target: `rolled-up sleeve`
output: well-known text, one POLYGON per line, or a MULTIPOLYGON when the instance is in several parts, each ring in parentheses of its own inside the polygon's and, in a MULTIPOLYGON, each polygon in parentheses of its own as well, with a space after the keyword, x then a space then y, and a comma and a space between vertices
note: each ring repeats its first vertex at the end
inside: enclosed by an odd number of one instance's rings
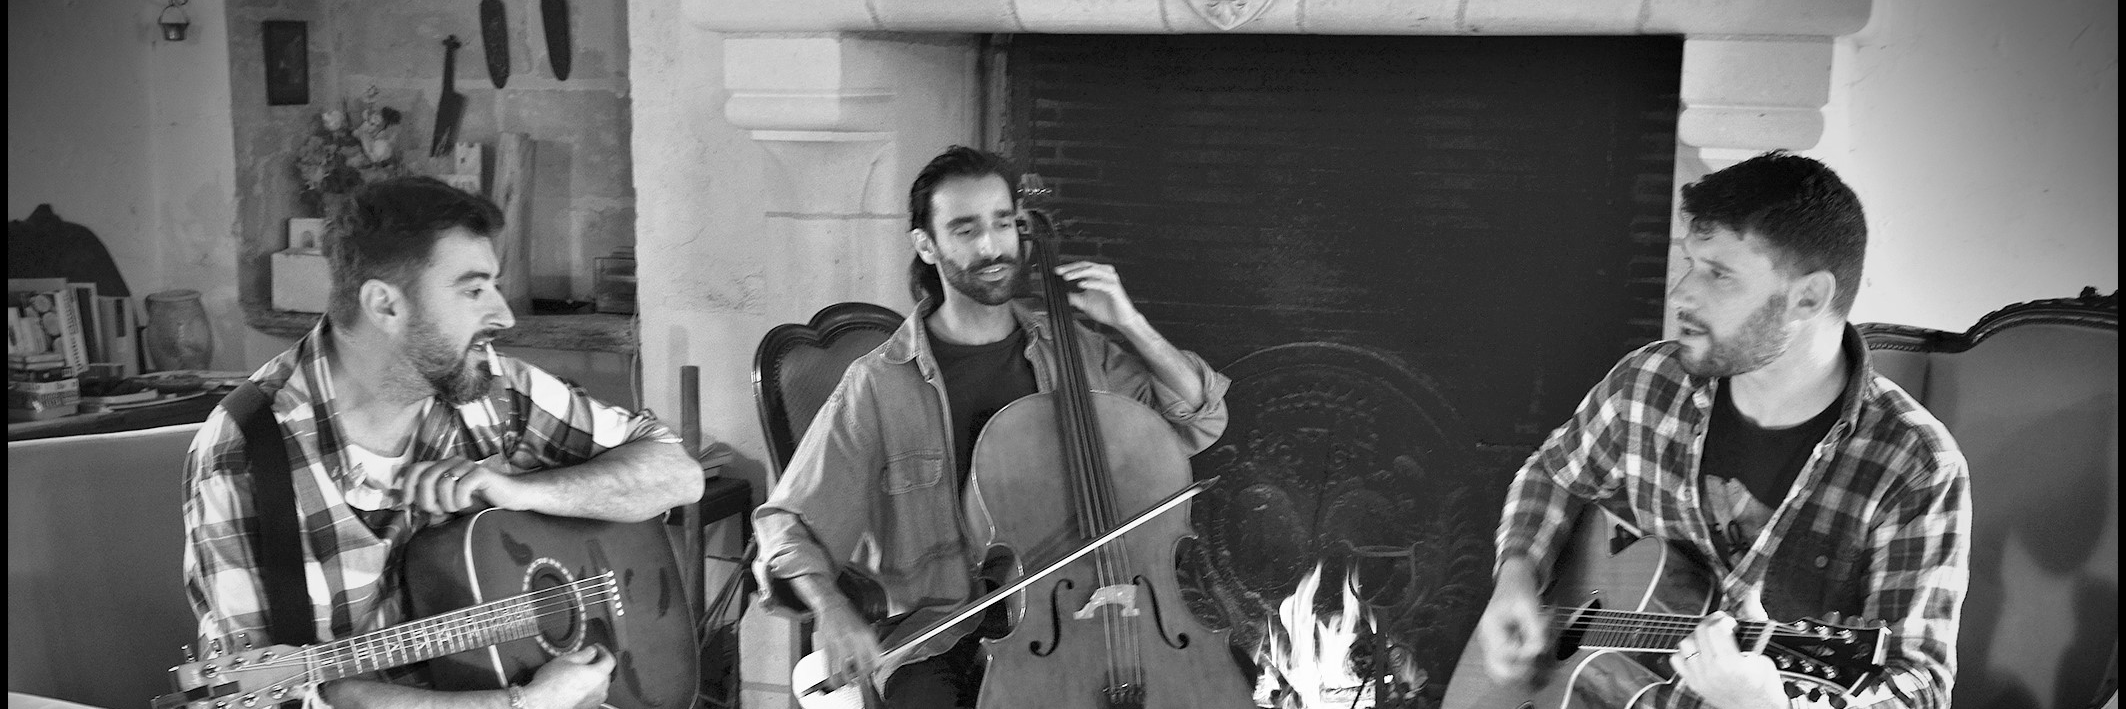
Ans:
POLYGON ((833 578, 840 570, 838 559, 847 559, 864 541, 878 496, 864 493, 878 488, 877 477, 884 463, 876 412, 862 410, 863 402, 875 402, 877 397, 866 392, 870 384, 860 367, 852 367, 814 418, 777 485, 753 515, 759 549, 754 571, 763 592, 760 601, 767 610, 800 617, 810 613, 786 580, 811 573, 833 578))
POLYGON ((1625 438, 1621 411, 1629 407, 1618 399, 1633 368, 1628 357, 1585 396, 1569 420, 1553 431, 1517 472, 1507 493, 1507 501, 1497 533, 1494 577, 1505 558, 1523 555, 1541 578, 1546 580, 1566 530, 1578 508, 1577 501, 1601 498, 1616 486, 1614 472, 1625 438))
POLYGON ((1152 408, 1165 418, 1184 442, 1186 450, 1193 454, 1206 449, 1218 440, 1227 426, 1229 414, 1225 399, 1232 380, 1208 365, 1201 357, 1190 351, 1180 351, 1203 393, 1202 402, 1190 401, 1149 371, 1137 355, 1121 344, 1106 338, 1094 336, 1103 346, 1102 368, 1110 391, 1130 397, 1152 408))

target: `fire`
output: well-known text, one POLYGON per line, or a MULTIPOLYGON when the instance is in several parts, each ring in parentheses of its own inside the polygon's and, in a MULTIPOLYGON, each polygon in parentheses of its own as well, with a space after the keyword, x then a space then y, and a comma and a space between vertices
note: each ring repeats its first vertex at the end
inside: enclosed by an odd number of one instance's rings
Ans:
POLYGON ((1339 607, 1326 614, 1316 615, 1314 599, 1323 581, 1323 566, 1319 561, 1290 595, 1279 604, 1278 616, 1267 627, 1257 657, 1264 667, 1253 694, 1257 706, 1281 709, 1303 709, 1325 707, 1374 708, 1373 683, 1357 675, 1351 655, 1364 636, 1375 631, 1375 621, 1367 605, 1360 598, 1354 576, 1346 573, 1340 583, 1342 599, 1339 607))

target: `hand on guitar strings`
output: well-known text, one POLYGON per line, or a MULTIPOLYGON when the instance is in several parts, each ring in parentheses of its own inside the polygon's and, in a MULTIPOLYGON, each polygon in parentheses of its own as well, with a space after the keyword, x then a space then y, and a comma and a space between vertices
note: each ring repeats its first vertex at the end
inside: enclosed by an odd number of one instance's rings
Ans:
POLYGON ((1492 678, 1502 681, 1517 681, 1532 675, 1537 657, 1546 649, 1549 639, 1546 618, 1536 589, 1537 581, 1525 557, 1513 556, 1502 562, 1492 597, 1479 621, 1477 632, 1484 648, 1485 668, 1492 678))
POLYGON ((524 705, 529 709, 536 707, 551 707, 563 709, 587 709, 604 706, 612 673, 616 664, 613 654, 601 645, 593 644, 575 651, 555 657, 537 670, 532 681, 523 688, 524 705))
POLYGON ((438 460, 409 463, 401 475, 399 486, 408 507, 434 514, 451 514, 480 507, 491 506, 507 509, 529 509, 528 491, 521 481, 508 474, 495 471, 487 463, 455 456, 438 460))
MULTIPOLYGON (((1783 709, 1789 705, 1777 671, 1772 661, 1761 653, 1743 649, 1736 640, 1737 618, 1725 612, 1715 612, 1702 620, 1694 632, 1680 641, 1670 662, 1682 683, 1716 709, 1783 709)), ((1740 614, 1752 620, 1764 620, 1767 616, 1757 595, 1753 593, 1744 599, 1740 614)))

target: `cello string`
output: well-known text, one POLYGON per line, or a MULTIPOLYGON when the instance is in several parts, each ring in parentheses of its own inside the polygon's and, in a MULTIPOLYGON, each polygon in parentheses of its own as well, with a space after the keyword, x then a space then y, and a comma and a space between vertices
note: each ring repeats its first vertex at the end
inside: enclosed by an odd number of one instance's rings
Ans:
MULTIPOLYGON (((1061 264, 1059 252, 1053 241, 1054 232, 1044 213, 1030 212, 1044 229, 1032 242, 1042 273, 1043 292, 1048 301, 1050 330, 1057 346, 1055 399, 1060 451, 1071 477, 1078 531, 1082 538, 1097 535, 1101 528, 1100 500, 1101 492, 1094 480, 1098 473, 1096 452, 1087 433, 1091 419, 1084 375, 1064 279, 1055 272, 1061 264)), ((1121 639, 1111 614, 1101 613, 1102 640, 1108 662, 1105 680, 1111 684, 1116 677, 1115 652, 1121 639)), ((1088 592, 1095 593, 1109 584, 1116 562, 1108 547, 1094 553, 1095 578, 1088 592)))

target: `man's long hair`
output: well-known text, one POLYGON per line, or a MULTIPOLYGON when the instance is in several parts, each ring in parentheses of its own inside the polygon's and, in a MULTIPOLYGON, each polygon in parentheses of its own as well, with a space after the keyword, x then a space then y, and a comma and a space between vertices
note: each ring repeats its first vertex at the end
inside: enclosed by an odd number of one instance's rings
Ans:
MULTIPOLYGON (((909 196, 910 225, 912 230, 921 230, 935 237, 932 227, 932 196, 946 179, 995 175, 1003 179, 1010 191, 1015 206, 1020 198, 1017 183, 1017 173, 1005 159, 992 153, 954 144, 924 166, 911 185, 909 196)), ((929 300, 935 303, 943 303, 944 287, 937 268, 924 262, 919 255, 912 257, 910 268, 911 295, 919 302, 929 300)))
POLYGON ((328 230, 324 251, 332 274, 328 313, 342 327, 360 321, 359 288, 370 279, 380 280, 411 292, 414 278, 429 264, 434 245, 444 231, 459 227, 488 238, 504 225, 501 211, 488 199, 459 190, 430 176, 397 177, 365 185, 355 192, 348 214, 328 230))
POLYGON ((1865 217, 1858 197, 1830 168, 1815 160, 1774 150, 1713 173, 1682 188, 1682 210, 1689 221, 1690 232, 1696 235, 1720 226, 1751 237, 1764 239, 1771 247, 1772 261, 1790 277, 1826 270, 1837 279, 1832 307, 1841 315, 1849 314, 1859 287, 1863 269, 1867 232, 1865 217))

